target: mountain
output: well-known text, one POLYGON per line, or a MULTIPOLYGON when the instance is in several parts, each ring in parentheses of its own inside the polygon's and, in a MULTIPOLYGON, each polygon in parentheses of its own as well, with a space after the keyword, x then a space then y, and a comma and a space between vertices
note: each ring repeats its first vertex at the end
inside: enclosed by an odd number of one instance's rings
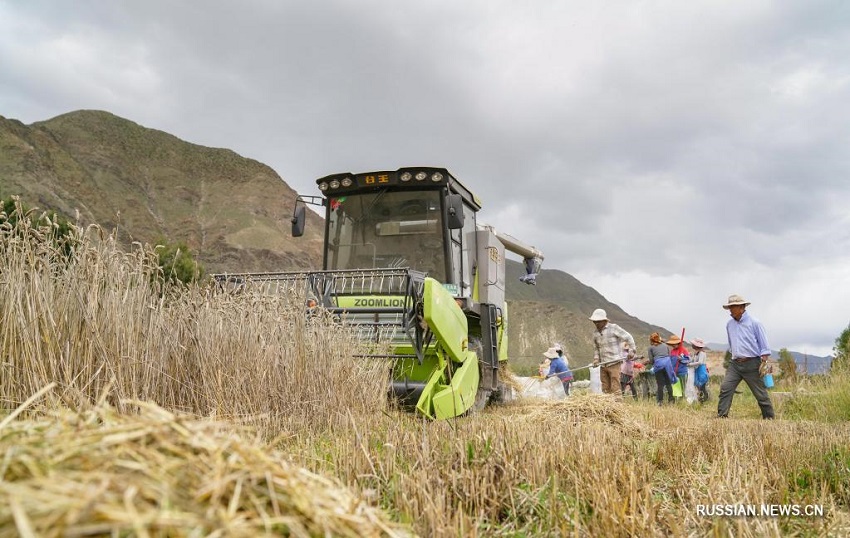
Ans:
MULTIPOLYGON (((817 356, 794 351, 789 351, 796 363, 798 372, 802 374, 826 374, 830 370, 833 358, 832 356, 817 356)), ((728 349, 727 343, 708 343, 710 349, 725 353, 728 349)), ((780 356, 780 351, 776 350, 771 350, 772 359, 778 360, 780 356)))
MULTIPOLYGON (((103 111, 81 110, 29 125, 0 116, 0 198, 18 194, 29 205, 62 213, 82 225, 98 224, 110 231, 117 228, 119 240, 128 245, 135 241, 151 243, 160 239, 185 242, 208 272, 289 270, 321 267, 322 218, 309 211, 305 236, 294 240, 290 234, 290 219, 296 193, 268 166, 225 149, 203 147, 103 111)), ((522 265, 509 260, 506 273, 510 320, 509 349, 515 371, 534 372, 544 350, 556 341, 564 344, 576 368, 592 359, 591 340, 593 325, 587 318, 595 308, 605 308, 610 318, 633 334, 641 350, 652 331, 670 332, 635 318, 564 271, 543 269, 534 287, 519 283, 522 265)))
MULTIPOLYGON (((829 356, 825 357, 815 356, 793 351, 790 351, 797 365, 797 373, 814 375, 817 374, 827 374, 831 368, 833 357, 829 356)), ((775 352, 775 353, 778 358, 778 352, 775 352)))
POLYGON ((270 167, 227 150, 191 144, 166 133, 144 127, 106 112, 85 110, 74 112, 28 126, 0 116, 0 197, 19 194, 27 204, 54 210, 85 225, 95 223, 111 230, 117 227, 120 239, 128 245, 134 241, 151 243, 161 238, 184 241, 209 270, 258 271, 321 265, 320 248, 322 239, 320 218, 308 211, 308 217, 315 221, 297 244, 289 235, 289 220, 296 194, 270 167))

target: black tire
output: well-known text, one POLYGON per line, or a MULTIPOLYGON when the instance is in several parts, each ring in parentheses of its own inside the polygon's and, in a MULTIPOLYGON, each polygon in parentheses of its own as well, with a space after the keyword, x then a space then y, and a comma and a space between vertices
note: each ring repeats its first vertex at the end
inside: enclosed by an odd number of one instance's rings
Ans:
POLYGON ((499 382, 497 390, 492 393, 491 398, 491 403, 509 403, 515 400, 516 398, 515 394, 512 388, 505 383, 499 382))
POLYGON ((483 363, 483 346, 478 338, 469 338, 468 350, 475 352, 478 359, 479 373, 479 384, 473 405, 469 410, 469 413, 478 412, 484 409, 491 401, 493 394, 492 389, 484 385, 484 369, 490 366, 483 363))
POLYGON ((488 389, 485 389, 479 386, 473 405, 470 409, 470 412, 479 412, 483 410, 489 403, 492 396, 492 391, 488 389))

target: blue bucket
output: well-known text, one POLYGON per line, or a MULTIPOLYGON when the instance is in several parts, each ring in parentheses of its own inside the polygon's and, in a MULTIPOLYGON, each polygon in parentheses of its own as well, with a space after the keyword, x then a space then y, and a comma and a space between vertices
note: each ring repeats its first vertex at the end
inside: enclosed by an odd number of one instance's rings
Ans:
POLYGON ((763 378, 764 383, 766 388, 771 388, 774 386, 774 382, 772 374, 766 374, 763 378))

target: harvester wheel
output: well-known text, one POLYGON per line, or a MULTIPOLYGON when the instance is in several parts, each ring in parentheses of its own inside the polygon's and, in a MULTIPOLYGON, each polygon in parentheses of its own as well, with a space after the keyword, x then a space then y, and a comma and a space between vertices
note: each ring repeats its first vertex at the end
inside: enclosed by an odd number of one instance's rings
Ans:
POLYGON ((473 405, 470 409, 470 412, 478 412, 482 410, 486 407, 489 402, 492 395, 492 391, 488 389, 483 388, 479 386, 473 405))
POLYGON ((478 360, 480 376, 479 386, 475 398, 473 405, 469 410, 470 413, 480 411, 484 409, 490 401, 493 394, 492 389, 486 386, 485 373, 484 369, 488 367, 483 361, 483 347, 480 340, 476 338, 469 338, 468 350, 476 352, 478 360))
POLYGON ((500 403, 507 403, 511 402, 515 400, 515 394, 513 389, 508 385, 500 381, 497 389, 492 396, 492 401, 500 403))

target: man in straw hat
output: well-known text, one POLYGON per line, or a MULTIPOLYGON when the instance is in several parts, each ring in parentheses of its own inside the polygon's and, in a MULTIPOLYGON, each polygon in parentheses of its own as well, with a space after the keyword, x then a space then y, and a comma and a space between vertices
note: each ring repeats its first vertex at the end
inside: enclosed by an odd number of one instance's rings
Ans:
POLYGON ((724 418, 728 416, 735 390, 741 381, 745 381, 760 406, 762 419, 774 419, 774 411, 769 395, 761 375, 761 369, 771 355, 764 328, 761 323, 746 312, 746 308, 750 303, 739 295, 733 294, 722 307, 729 311, 731 318, 726 325, 729 349, 732 357, 720 388, 718 408, 718 417, 724 418))
POLYGON ((606 311, 602 309, 596 309, 589 318, 596 326, 596 330, 593 334, 594 354, 593 366, 601 366, 600 377, 603 392, 607 394, 620 394, 619 376, 622 359, 621 351, 626 343, 629 351, 634 354, 635 342, 631 334, 617 325, 609 322, 606 311))

